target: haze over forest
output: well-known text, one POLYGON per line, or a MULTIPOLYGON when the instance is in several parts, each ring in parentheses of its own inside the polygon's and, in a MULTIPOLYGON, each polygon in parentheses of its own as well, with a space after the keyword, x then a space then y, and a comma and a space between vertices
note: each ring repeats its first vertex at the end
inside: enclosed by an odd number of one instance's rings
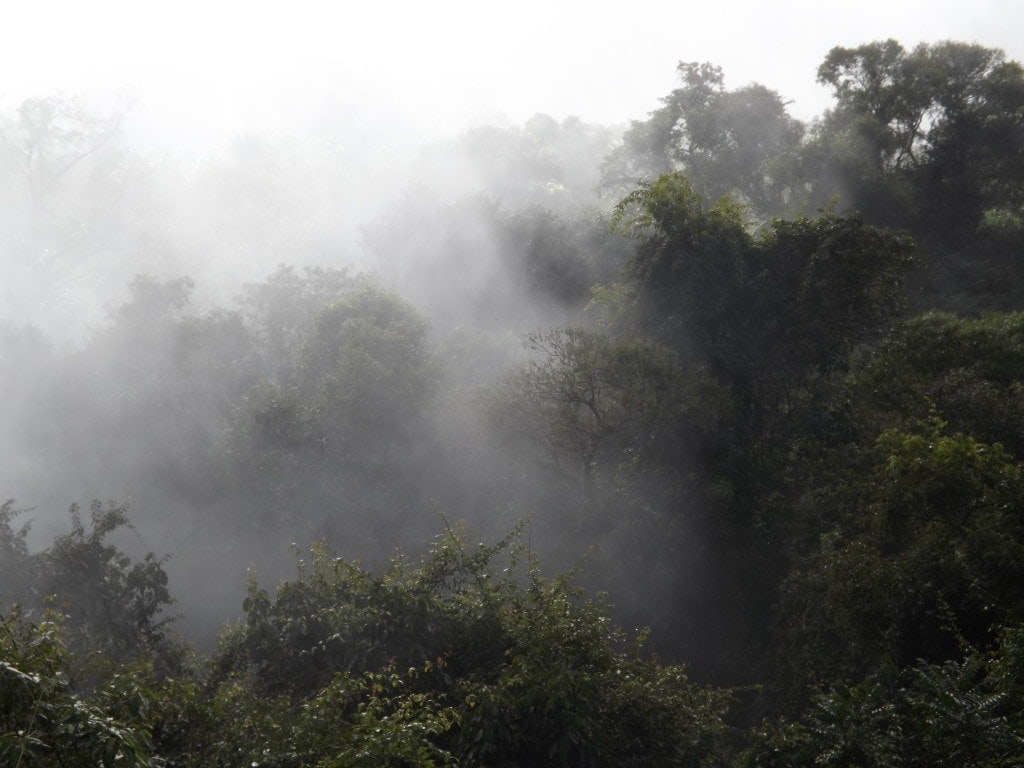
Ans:
MULTIPOLYGON (((0 683, 0 764, 75 765, 738 765, 1018 765, 1024 738, 1024 261, 1024 16, 1014 3, 891 5, 812 14, 804 3, 744 4, 688 16, 678 9, 526 8, 499 18, 472 6, 325 17, 313 3, 290 15, 184 7, 162 19, 136 6, 63 9, 46 46, 9 45, 25 75, 0 96, 0 502, 0 683)), ((23 10, 22 29, 40 29, 42 11, 23 10)))

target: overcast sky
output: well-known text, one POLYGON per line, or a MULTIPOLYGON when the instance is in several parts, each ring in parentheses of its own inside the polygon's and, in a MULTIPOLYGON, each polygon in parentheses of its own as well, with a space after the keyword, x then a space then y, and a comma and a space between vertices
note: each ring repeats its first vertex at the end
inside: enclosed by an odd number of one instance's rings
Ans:
POLYGON ((29 0, 7 4, 0 46, 0 108, 11 109, 25 97, 59 89, 108 99, 125 87, 136 95, 133 129, 139 141, 160 143, 244 129, 295 131, 343 113, 364 113, 371 124, 394 122, 424 136, 453 132, 470 123, 507 121, 519 124, 536 112, 611 124, 645 116, 674 85, 677 61, 711 61, 723 67, 729 88, 758 80, 783 94, 798 117, 809 119, 827 105, 827 93, 815 83, 815 69, 830 48, 894 36, 906 45, 952 38, 1005 49, 1011 58, 1024 59, 1024 3, 1017 0, 804 2, 794 0, 693 2, 520 0, 513 3, 479 1, 366 2, 250 2, 117 0, 29 0))

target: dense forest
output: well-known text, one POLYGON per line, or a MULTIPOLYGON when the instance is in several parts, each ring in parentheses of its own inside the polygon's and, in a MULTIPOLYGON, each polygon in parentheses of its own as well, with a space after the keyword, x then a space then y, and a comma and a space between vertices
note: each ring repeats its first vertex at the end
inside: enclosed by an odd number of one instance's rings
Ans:
POLYGON ((792 117, 782 95, 759 83, 731 89, 716 65, 680 63, 677 86, 652 113, 620 129, 538 115, 520 127, 484 127, 422 149, 401 168, 386 167, 387 195, 348 185, 351 165, 375 162, 326 134, 310 142, 254 136, 188 161, 138 154, 122 138, 123 113, 97 114, 68 94, 35 97, 0 116, 0 226, 8 253, 0 268, 9 320, 0 324, 0 492, 13 498, 0 506, 0 766, 491 766, 844 766, 1024 766, 1024 68, 997 50, 951 41, 906 48, 893 40, 831 50, 816 72, 833 105, 809 125, 792 117))

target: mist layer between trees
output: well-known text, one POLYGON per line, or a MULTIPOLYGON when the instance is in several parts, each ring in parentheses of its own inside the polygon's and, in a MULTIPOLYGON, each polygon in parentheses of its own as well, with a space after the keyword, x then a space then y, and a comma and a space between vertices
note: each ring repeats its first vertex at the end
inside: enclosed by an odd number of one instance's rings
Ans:
MULTIPOLYGON (((18 502, 4 508, 7 599, 27 604, 73 583, 74 552, 106 562, 109 583, 160 586, 139 608, 107 651, 129 654, 134 626, 154 648, 166 639, 162 616, 204 651, 246 599, 249 632, 293 610, 261 592, 289 574, 310 542, 376 570, 398 549, 419 556, 437 533, 455 524, 488 541, 519 527, 525 553, 553 571, 578 567, 577 582, 606 593, 611 616, 626 627, 651 627, 650 647, 706 684, 771 687, 766 695, 739 695, 738 719, 784 712, 809 731, 761 731, 748 759, 826 749, 827 737, 799 719, 814 690, 853 680, 876 686, 844 693, 865 707, 926 692, 942 664, 977 664, 977 690, 1009 690, 999 672, 1021 619, 1022 346, 1020 249, 1024 232, 1024 71, 997 51, 954 42, 903 48, 889 40, 829 53, 817 76, 834 89, 834 106, 809 126, 789 116, 783 96, 759 84, 729 90, 717 66, 685 62, 662 107, 623 130, 538 115, 521 127, 482 127, 400 158, 359 150, 343 135, 248 137, 186 161, 138 155, 123 142, 120 114, 94 115, 68 95, 30 99, 3 117, 6 320, 0 330, 3 459, 0 483, 18 502), (65 507, 96 498, 91 527, 65 507)), ((217 663, 237 673, 275 651, 241 629, 217 663)), ((94 605, 88 591, 65 595, 71 623, 121 625, 94 605)), ((725 725, 715 696, 703 701, 701 739, 725 725)), ((431 741, 471 762, 482 758, 466 742, 431 741)), ((457 721, 432 710, 421 715, 442 733, 457 721)), ((503 625, 504 641, 517 648, 524 628, 503 625)))

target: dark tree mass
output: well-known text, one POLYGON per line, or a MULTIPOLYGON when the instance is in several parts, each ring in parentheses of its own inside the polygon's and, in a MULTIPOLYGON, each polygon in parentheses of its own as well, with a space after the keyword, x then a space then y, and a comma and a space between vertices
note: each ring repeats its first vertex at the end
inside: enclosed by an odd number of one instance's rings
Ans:
POLYGON ((908 48, 890 40, 831 50, 816 72, 833 105, 810 124, 793 118, 782 95, 758 83, 731 90, 715 64, 680 63, 679 86, 624 130, 537 115, 521 127, 485 127, 428 147, 388 175, 390 195, 377 206, 345 182, 342 140, 248 137, 189 161, 146 156, 123 140, 125 108, 99 115, 68 94, 34 97, 0 115, 0 302, 0 445, 0 629, 0 766, 449 767, 732 766, 736 768, 1022 766, 1024 753, 1024 68, 998 50, 952 41, 908 48))

